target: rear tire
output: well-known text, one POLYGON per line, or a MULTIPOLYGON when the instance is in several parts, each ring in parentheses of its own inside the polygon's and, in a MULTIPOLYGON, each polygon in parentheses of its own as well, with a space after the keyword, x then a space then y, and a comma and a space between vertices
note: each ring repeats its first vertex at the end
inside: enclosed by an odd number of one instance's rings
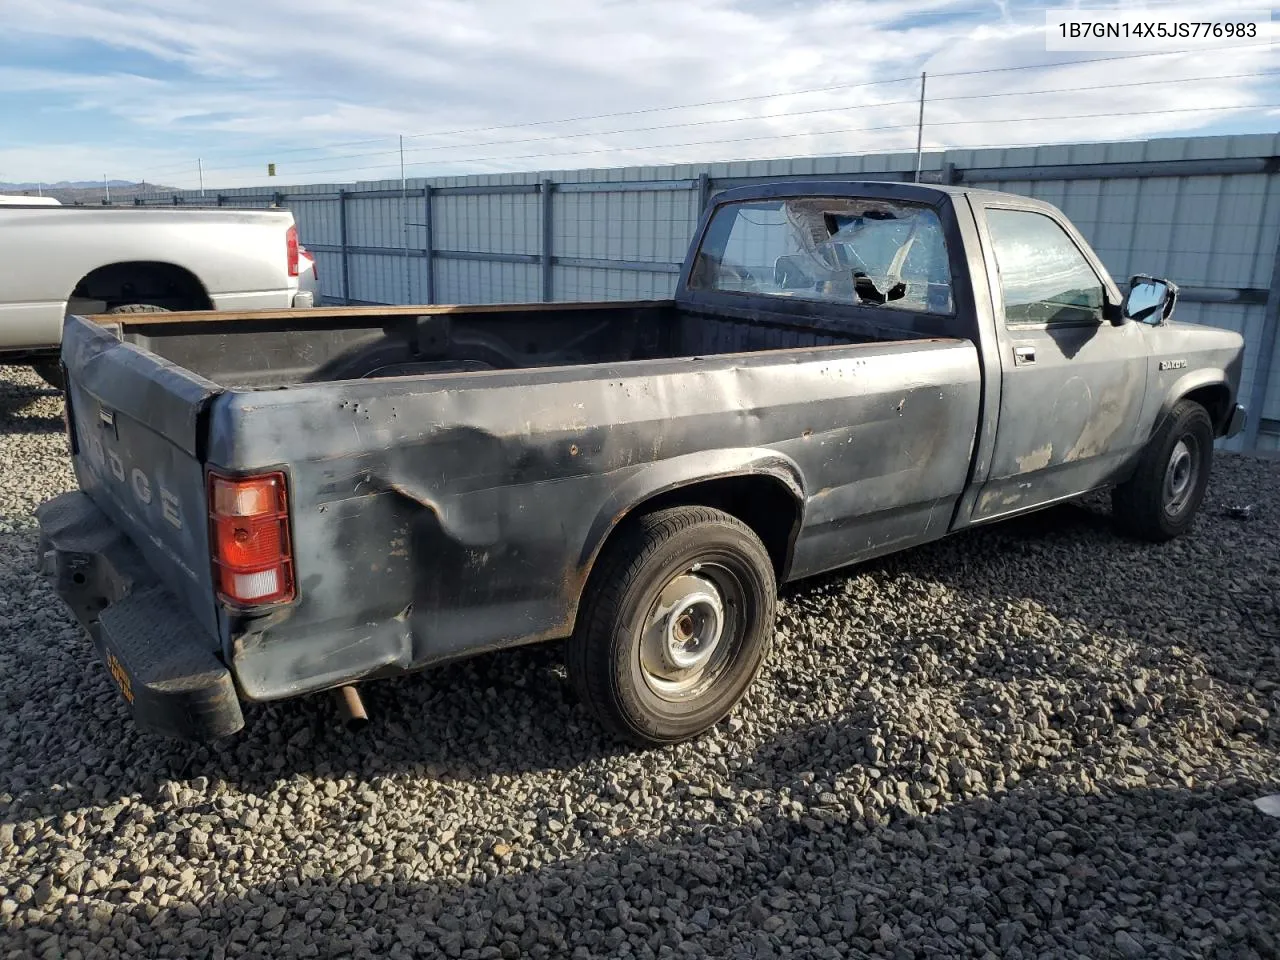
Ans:
POLYGON ((152 304, 140 303, 118 305, 105 311, 106 314, 134 314, 163 313, 172 312, 167 308, 152 304))
POLYGON ((1153 542, 1165 542, 1186 532, 1192 524, 1206 492, 1212 462, 1214 433, 1212 421, 1204 407, 1194 401, 1181 400, 1173 408, 1146 446, 1133 476, 1113 490, 1113 515, 1119 528, 1129 535, 1153 542))
POLYGON ((771 645, 776 599, 774 570, 768 552, 755 533, 736 517, 707 507, 677 507, 639 516, 607 543, 591 577, 575 631, 566 646, 567 671, 580 696, 607 728, 635 743, 648 746, 674 743, 700 735, 719 721, 739 702, 757 675, 771 645))

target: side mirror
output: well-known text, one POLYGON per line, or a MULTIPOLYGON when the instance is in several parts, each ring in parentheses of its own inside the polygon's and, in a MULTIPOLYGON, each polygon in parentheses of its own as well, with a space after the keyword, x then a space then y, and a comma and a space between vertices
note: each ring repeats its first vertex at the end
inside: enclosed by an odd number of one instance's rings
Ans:
POLYGON ((1137 275, 1131 278, 1129 291, 1122 302, 1121 314, 1125 320, 1132 320, 1155 326, 1162 325, 1171 317, 1177 298, 1178 288, 1172 282, 1143 275, 1137 275))

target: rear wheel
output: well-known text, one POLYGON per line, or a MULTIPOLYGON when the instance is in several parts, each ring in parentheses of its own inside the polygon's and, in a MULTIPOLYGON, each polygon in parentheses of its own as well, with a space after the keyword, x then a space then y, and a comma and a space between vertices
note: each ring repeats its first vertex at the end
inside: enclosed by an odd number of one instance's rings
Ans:
POLYGON ((1213 425, 1205 408, 1194 401, 1182 400, 1177 403, 1145 448, 1133 477, 1113 490, 1113 513, 1119 527, 1131 535, 1155 542, 1163 542, 1180 535, 1190 528, 1206 491, 1213 455, 1213 425))
POLYGON ((607 544, 592 576, 576 630, 566 646, 567 670, 582 699, 609 729, 641 745, 660 745, 692 738, 714 725, 738 703, 758 673, 771 643, 777 589, 770 557, 755 533, 735 517, 707 507, 677 507, 640 516, 607 544))

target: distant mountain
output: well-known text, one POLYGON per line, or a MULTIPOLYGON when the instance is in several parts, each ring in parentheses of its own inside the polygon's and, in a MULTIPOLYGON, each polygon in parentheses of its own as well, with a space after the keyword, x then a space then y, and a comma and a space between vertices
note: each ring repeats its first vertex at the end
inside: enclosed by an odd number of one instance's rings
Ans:
MULTIPOLYGON (((104 186, 102 181, 64 181, 53 183, 47 183, 39 184, 34 182, 20 183, 0 182, 0 190, 24 192, 29 190, 34 191, 42 187, 46 189, 75 188, 95 188, 100 189, 104 186)), ((122 180, 110 180, 106 182, 111 188, 135 186, 134 182, 122 180)))
POLYGON ((27 183, 0 182, 0 194, 12 195, 51 196, 66 204, 97 204, 103 202, 109 189, 112 202, 131 201, 136 195, 177 192, 177 188, 148 183, 140 183, 122 180, 108 180, 105 190, 102 181, 61 181, 54 183, 27 183))

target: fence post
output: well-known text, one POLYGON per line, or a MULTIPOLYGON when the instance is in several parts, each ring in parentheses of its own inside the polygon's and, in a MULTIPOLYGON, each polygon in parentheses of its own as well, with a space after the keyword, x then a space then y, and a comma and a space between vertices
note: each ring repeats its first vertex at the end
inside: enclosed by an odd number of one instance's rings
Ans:
POLYGON ((551 301, 554 292, 552 286, 552 193, 557 186, 548 179, 544 179, 541 185, 541 200, 543 200, 543 254, 543 303, 551 301))
POLYGON ((347 216, 347 191, 340 188, 338 192, 339 204, 340 258, 341 270, 341 294, 344 305, 350 304, 348 241, 347 216))
POLYGON ((697 195, 698 203, 697 216, 700 216, 706 209, 710 199, 711 193, 711 184, 708 172, 702 172, 697 179, 697 195))
POLYGON ((424 237, 425 269, 425 302, 429 305, 435 303, 434 262, 433 222, 433 188, 429 183, 423 186, 423 203, 424 217, 423 221, 424 237))
POLYGON ((1259 346, 1259 354, 1255 360, 1252 387, 1247 409, 1248 421, 1246 427, 1243 446, 1245 450, 1256 450, 1260 427, 1269 388, 1277 338, 1277 327, 1280 323, 1280 240, 1278 240, 1269 283, 1269 290, 1265 308, 1259 346))

